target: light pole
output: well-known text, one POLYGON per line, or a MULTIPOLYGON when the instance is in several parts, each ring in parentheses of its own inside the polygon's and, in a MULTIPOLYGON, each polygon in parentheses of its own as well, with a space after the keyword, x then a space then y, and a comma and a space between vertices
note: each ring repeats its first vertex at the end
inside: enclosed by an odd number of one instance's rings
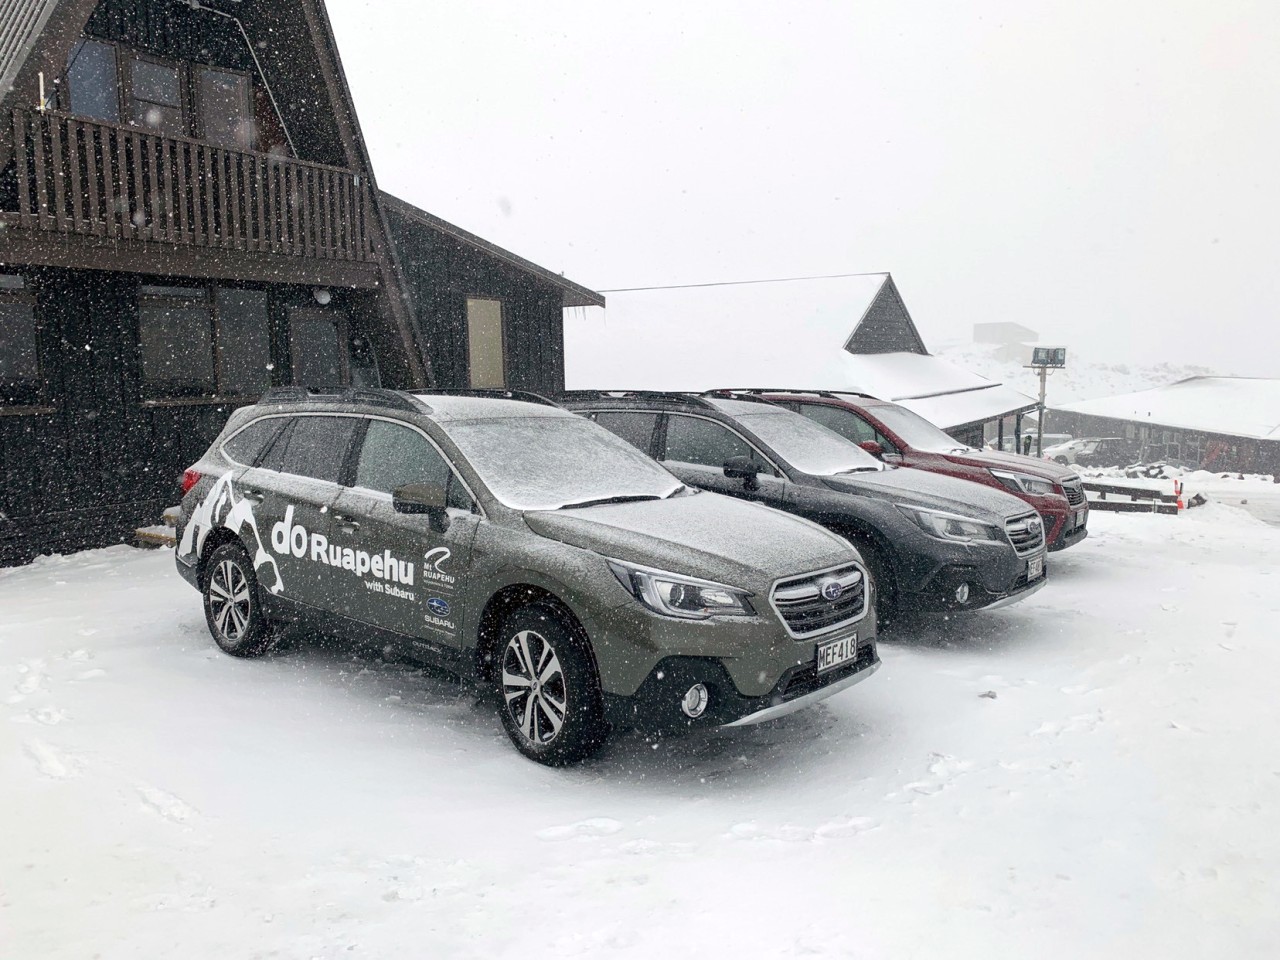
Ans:
POLYGON ((1029 368, 1038 370, 1039 387, 1036 453, 1037 458, 1043 456, 1043 439, 1046 405, 1046 383, 1049 370, 1065 368, 1067 348, 1063 347, 1035 347, 1029 368))

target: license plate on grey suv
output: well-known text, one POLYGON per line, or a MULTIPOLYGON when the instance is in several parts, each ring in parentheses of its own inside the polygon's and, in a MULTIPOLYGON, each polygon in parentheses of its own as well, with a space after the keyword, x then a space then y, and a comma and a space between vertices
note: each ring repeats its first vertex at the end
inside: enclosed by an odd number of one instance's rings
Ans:
POLYGON ((1027 562, 1027 580, 1029 583, 1037 580, 1044 574, 1045 566, 1045 559, 1043 554, 1030 558, 1027 562))
POLYGON ((856 659, 858 638, 856 633, 850 636, 820 644, 816 647, 816 672, 820 674, 848 663, 856 659))

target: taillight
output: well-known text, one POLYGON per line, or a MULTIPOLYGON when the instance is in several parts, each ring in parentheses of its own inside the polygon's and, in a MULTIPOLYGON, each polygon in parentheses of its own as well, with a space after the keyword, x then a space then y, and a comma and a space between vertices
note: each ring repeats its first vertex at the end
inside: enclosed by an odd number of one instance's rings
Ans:
POLYGON ((184 471, 181 482, 181 492, 184 497, 192 488, 196 486, 204 476, 198 471, 190 468, 184 471))

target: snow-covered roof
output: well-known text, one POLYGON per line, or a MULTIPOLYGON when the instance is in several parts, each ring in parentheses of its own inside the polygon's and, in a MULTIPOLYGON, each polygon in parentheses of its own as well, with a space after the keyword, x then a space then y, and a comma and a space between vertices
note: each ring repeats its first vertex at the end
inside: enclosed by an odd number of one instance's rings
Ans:
POLYGON ((843 348, 885 283, 885 275, 844 279, 620 294, 612 295, 602 323, 598 314, 565 314, 566 379, 569 389, 702 390, 727 387, 767 387, 861 392, 902 403, 945 430, 1033 406, 1029 396, 966 371, 938 357, 911 353, 850 354, 843 348))
POLYGON ((1280 441, 1280 379, 1199 376, 1148 390, 1062 405, 1056 408, 1068 412, 1234 436, 1280 441))

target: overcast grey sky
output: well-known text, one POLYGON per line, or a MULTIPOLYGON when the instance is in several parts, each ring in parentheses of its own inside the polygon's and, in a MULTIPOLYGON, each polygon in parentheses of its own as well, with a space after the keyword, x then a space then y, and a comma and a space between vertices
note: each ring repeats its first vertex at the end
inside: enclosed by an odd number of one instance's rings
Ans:
POLYGON ((502 3, 330 0, 330 14, 381 185, 410 201, 593 288, 891 269, 926 340, 966 336, 973 322, 1013 319, 1096 356, 1111 348, 1118 359, 1201 363, 1239 374, 1280 376, 1280 240, 1280 3, 1236 0, 1121 0, 828 3, 502 3))

